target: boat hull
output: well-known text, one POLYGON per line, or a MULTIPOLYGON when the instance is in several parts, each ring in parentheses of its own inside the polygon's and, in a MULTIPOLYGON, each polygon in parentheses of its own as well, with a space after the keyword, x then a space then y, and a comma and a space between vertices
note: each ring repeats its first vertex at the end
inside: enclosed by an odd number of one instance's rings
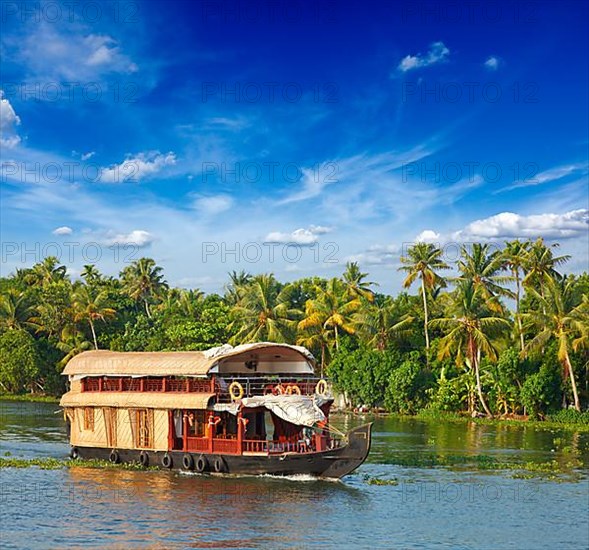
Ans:
MULTIPOLYGON (((215 464, 222 466, 221 471, 216 473, 247 475, 274 475, 278 476, 307 475, 317 477, 338 479, 354 471, 365 461, 370 449, 372 423, 351 430, 348 434, 348 443, 341 447, 326 451, 309 453, 289 453, 266 455, 242 455, 189 453, 193 460, 193 468, 185 468, 183 462, 187 453, 180 451, 149 451, 117 449, 117 459, 122 463, 140 462, 140 454, 147 454, 148 460, 147 465, 172 470, 197 470, 197 458, 204 455, 207 465, 205 473, 215 472, 215 464), (164 466, 164 455, 171 459, 171 463, 168 467, 164 466)), ((76 447, 77 459, 98 459, 107 460, 111 459, 112 450, 107 448, 87 447, 76 447)))

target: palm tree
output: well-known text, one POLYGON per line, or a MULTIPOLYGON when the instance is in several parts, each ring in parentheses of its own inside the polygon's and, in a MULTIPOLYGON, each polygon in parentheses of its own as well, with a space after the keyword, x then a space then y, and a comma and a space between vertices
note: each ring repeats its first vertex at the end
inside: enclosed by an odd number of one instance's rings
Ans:
POLYGON ((373 303, 364 302, 354 317, 353 322, 360 337, 370 346, 380 351, 385 350, 392 339, 408 333, 413 318, 408 315, 400 315, 397 306, 391 297, 388 296, 383 299, 376 298, 373 303))
POLYGON ((536 335, 528 342, 524 352, 527 354, 534 351, 542 351, 549 341, 556 340, 558 347, 557 357, 562 367, 564 380, 570 379, 575 409, 580 411, 580 405, 572 363, 569 354, 572 340, 574 339, 574 347, 578 349, 586 344, 586 339, 589 328, 589 305, 586 299, 580 304, 573 308, 573 281, 563 281, 547 278, 544 283, 544 294, 540 293, 535 288, 529 287, 528 291, 541 306, 538 310, 523 315, 525 329, 531 330, 536 335))
POLYGON ((407 251, 407 256, 401 256, 401 263, 406 264, 398 269, 408 273, 403 283, 405 288, 410 287, 417 278, 421 278, 421 292, 423 301, 424 317, 424 329, 426 344, 426 349, 429 349, 428 316, 427 293, 436 287, 445 287, 446 283, 444 279, 435 272, 451 268, 441 259, 442 255, 442 250, 430 243, 419 242, 411 246, 407 251))
POLYGON ((303 331, 311 329, 312 332, 320 329, 323 333, 323 338, 327 341, 332 341, 337 351, 339 347, 339 331, 351 334, 355 333, 352 315, 360 308, 360 298, 349 298, 346 287, 340 279, 332 278, 327 283, 325 289, 317 286, 317 298, 307 301, 305 308, 305 318, 299 323, 298 328, 303 331))
POLYGON ((272 274, 263 274, 253 277, 248 285, 243 287, 242 294, 237 304, 233 308, 234 321, 230 324, 230 329, 237 329, 236 333, 231 339, 231 343, 244 343, 260 341, 287 342, 292 340, 296 322, 297 310, 291 309, 284 290, 272 274))
POLYGON ((457 265, 460 271, 459 280, 472 280, 475 290, 480 291, 481 295, 488 303, 490 309, 499 312, 503 311, 503 306, 498 301, 498 297, 502 296, 515 297, 511 291, 501 285, 505 284, 512 279, 508 276, 498 275, 504 264, 503 258, 499 250, 491 252, 490 244, 473 243, 471 253, 466 245, 462 245, 461 250, 461 259, 458 260, 457 265))
POLYGON ((92 342, 87 341, 83 332, 74 328, 70 330, 64 330, 61 336, 61 340, 56 345, 59 350, 66 354, 64 358, 60 361, 60 365, 65 366, 71 358, 80 353, 88 350, 92 348, 92 342))
POLYGON ((369 273, 361 273, 358 262, 348 262, 346 265, 346 269, 343 274, 342 278, 347 288, 347 291, 350 298, 364 298, 370 302, 374 301, 374 294, 370 287, 376 284, 373 282, 364 281, 368 274, 369 273))
POLYGON ((229 272, 230 283, 225 286, 225 300, 230 305, 236 305, 242 296, 244 290, 252 281, 252 275, 243 270, 239 272, 235 271, 229 272))
POLYGON ((81 276, 87 284, 92 286, 97 284, 101 282, 103 278, 102 274, 94 264, 85 264, 81 273, 81 276))
POLYGON ((31 303, 25 292, 20 292, 12 288, 0 296, 0 326, 10 329, 27 329, 38 328, 35 322, 36 308, 31 303))
POLYGON ((510 271, 514 280, 516 281, 516 291, 515 295, 516 305, 516 310, 515 314, 518 330, 520 342, 520 351, 523 351, 525 345, 522 324, 520 307, 521 293, 521 284, 522 276, 525 272, 527 257, 530 246, 530 241, 522 241, 516 240, 506 242, 502 255, 504 268, 510 271))
POLYGON ((73 298, 74 322, 87 321, 91 330, 95 349, 98 349, 98 345, 95 327, 95 322, 100 320, 104 321, 115 316, 115 310, 105 305, 108 295, 106 291, 98 292, 95 296, 85 285, 79 287, 74 293, 73 298))
POLYGON ((37 286, 44 287, 51 283, 66 280, 67 278, 67 268, 63 265, 58 265, 59 261, 57 257, 49 256, 42 261, 34 265, 26 275, 25 275, 27 283, 32 286, 37 286))
POLYGON ((161 267, 157 266, 154 260, 150 258, 141 258, 125 268, 121 273, 123 287, 127 294, 137 302, 143 301, 147 316, 151 319, 150 303, 160 298, 162 294, 168 287, 163 275, 161 267))
POLYGON ((540 289, 540 294, 544 295, 544 288, 547 282, 551 279, 560 279, 561 275, 555 268, 571 259, 569 255, 558 256, 554 256, 553 250, 559 247, 558 243, 547 246, 542 238, 538 238, 535 242, 531 244, 525 260, 525 271, 527 272, 522 282, 528 289, 534 285, 540 289))
POLYGON ((453 300, 450 309, 452 317, 436 319, 430 322, 430 326, 439 328, 447 333, 441 340, 438 358, 443 359, 452 353, 456 353, 456 363, 460 365, 464 363, 475 372, 476 387, 479 400, 487 416, 493 416, 482 393, 480 369, 480 361, 482 353, 495 361, 497 357, 497 352, 491 339, 501 332, 510 328, 509 321, 501 317, 493 316, 482 293, 481 287, 477 288, 472 280, 460 280, 452 296, 453 300))

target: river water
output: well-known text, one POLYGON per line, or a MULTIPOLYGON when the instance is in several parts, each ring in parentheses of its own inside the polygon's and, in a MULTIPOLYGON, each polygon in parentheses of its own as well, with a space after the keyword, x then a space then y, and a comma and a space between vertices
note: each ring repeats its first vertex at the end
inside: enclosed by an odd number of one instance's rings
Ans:
MULTIPOLYGON (((373 448, 365 465, 338 483, 305 478, 221 477, 152 471, 103 470, 80 467, 56 470, 1 468, 0 523, 2 548, 279 548, 519 549, 589 549, 589 434, 511 426, 385 418, 375 418, 373 448), (514 470, 482 470, 468 463, 453 467, 428 464, 432 456, 466 457, 485 454, 499 461, 540 462, 555 460, 565 464, 573 454, 578 459, 575 478, 516 478, 514 470), (375 485, 370 480, 396 480, 397 484, 375 485)), ((69 451, 63 420, 55 404, 0 402, 1 454, 16 457, 65 457, 69 451)), ((343 430, 368 420, 343 416, 335 421, 343 430)))

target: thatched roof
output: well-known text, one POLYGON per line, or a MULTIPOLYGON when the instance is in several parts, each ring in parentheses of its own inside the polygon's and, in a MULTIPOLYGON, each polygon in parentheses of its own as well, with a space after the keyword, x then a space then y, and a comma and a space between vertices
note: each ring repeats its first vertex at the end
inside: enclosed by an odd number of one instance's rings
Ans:
POLYGON ((97 350, 80 353, 70 360, 62 373, 71 376, 205 376, 216 365, 226 360, 240 360, 242 355, 244 361, 254 356, 259 360, 270 359, 280 356, 280 361, 285 362, 305 361, 313 365, 315 360, 307 349, 297 346, 265 342, 235 346, 226 345, 201 352, 197 351, 169 352, 116 352, 104 350, 97 350))
POLYGON ((151 392, 147 393, 131 392, 68 392, 61 397, 60 407, 107 407, 130 408, 177 409, 206 409, 210 400, 215 394, 211 393, 163 393, 151 392))

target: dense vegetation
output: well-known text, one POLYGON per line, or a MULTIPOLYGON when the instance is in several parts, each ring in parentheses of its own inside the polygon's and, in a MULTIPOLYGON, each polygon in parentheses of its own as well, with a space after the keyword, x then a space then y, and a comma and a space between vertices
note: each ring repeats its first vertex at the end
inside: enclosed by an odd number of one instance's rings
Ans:
POLYGON ((424 409, 501 416, 528 415, 540 418, 571 407, 580 412, 589 402, 589 275, 564 275, 559 271, 569 258, 555 255, 557 246, 538 241, 511 241, 501 250, 482 243, 462 247, 460 259, 452 266, 445 263, 441 249, 429 243, 415 243, 401 259, 405 288, 417 287, 417 296, 404 292, 394 297, 380 294, 355 262, 348 264, 341 278, 305 278, 283 285, 271 274, 231 273, 223 295, 205 295, 199 291, 168 287, 162 270, 152 259, 143 258, 126 267, 117 278, 102 275, 94 265, 86 265, 80 280, 71 281, 64 266, 52 257, 0 280, 0 389, 7 393, 38 392, 58 395, 64 388, 59 373, 68 360, 81 351, 97 348, 126 351, 152 350, 200 350, 227 342, 235 344, 263 340, 304 344, 316 354, 320 373, 329 375, 351 406, 383 407, 390 411, 413 414, 424 409))

